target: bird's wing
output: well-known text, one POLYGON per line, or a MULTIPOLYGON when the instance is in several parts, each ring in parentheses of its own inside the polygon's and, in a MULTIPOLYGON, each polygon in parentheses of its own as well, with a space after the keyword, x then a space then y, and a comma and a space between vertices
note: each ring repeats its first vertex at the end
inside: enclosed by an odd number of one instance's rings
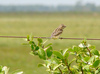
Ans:
POLYGON ((52 33, 52 36, 56 36, 60 35, 63 31, 54 31, 56 32, 52 33))

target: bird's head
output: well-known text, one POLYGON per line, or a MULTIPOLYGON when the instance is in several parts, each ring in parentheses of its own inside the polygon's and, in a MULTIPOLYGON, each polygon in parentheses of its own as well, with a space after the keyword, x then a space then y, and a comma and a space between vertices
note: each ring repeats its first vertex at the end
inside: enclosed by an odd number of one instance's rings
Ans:
POLYGON ((62 23, 59 27, 62 29, 64 29, 66 26, 63 24, 62 23))

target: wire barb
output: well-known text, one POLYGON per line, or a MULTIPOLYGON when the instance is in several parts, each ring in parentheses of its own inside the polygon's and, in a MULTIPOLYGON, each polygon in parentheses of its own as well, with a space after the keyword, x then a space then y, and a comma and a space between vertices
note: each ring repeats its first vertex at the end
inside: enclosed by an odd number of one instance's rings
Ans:
MULTIPOLYGON (((28 37, 22 36, 0 36, 0 38, 26 38, 28 37)), ((63 39, 76 40, 84 40, 84 38, 64 38, 60 37, 59 39, 63 39)), ((52 39, 49 37, 32 37, 34 38, 38 38, 47 39, 52 39)), ((92 38, 88 38, 85 40, 100 40, 100 39, 92 38)))

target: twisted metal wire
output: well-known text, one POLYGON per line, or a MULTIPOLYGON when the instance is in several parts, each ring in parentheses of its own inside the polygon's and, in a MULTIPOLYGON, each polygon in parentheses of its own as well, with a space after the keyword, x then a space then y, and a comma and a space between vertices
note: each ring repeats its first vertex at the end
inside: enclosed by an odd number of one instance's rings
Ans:
MULTIPOLYGON (((0 38, 26 38, 28 37, 22 36, 0 36, 0 38)), ((76 40, 84 40, 84 38, 65 38, 61 37, 57 39, 63 39, 76 40)), ((100 40, 99 38, 86 38, 86 40, 100 40)), ((47 39, 52 39, 49 37, 32 37, 34 38, 38 38, 47 39)))

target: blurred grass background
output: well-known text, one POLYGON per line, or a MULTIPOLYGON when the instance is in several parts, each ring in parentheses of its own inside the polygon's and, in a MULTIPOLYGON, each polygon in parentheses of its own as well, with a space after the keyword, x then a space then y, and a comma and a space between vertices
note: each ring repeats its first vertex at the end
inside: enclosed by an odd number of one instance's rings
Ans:
MULTIPOLYGON (((26 36, 31 34, 31 33, 35 36, 42 37, 40 36, 46 37, 50 37, 52 32, 56 28, 61 24, 65 24, 67 26, 64 30, 63 35, 62 33, 61 37, 69 37, 73 38, 76 37, 81 38, 79 37, 86 38, 100 38, 100 13, 80 13, 74 12, 76 13, 68 12, 60 13, 0 13, 0 35, 9 36, 26 36)), ((38 58, 37 56, 33 56, 29 54, 31 49, 30 48, 29 46, 22 45, 22 43, 25 43, 24 39, 20 39, 6 38, 0 38, 0 65, 6 66, 10 67, 10 72, 14 71, 15 70, 20 70, 24 71, 24 74, 47 74, 47 72, 45 72, 45 68, 41 67, 42 68, 38 68, 37 65, 43 61, 38 58)), ((74 45, 78 45, 81 41, 82 40, 49 40, 48 43, 53 43, 53 47, 55 51, 56 50, 65 49, 74 45)), ((93 45, 95 45, 98 50, 100 49, 100 41, 86 41, 89 43, 93 45)), ((36 40, 35 38, 34 40, 36 40)), ((45 39, 44 40, 45 42, 45 39)))

